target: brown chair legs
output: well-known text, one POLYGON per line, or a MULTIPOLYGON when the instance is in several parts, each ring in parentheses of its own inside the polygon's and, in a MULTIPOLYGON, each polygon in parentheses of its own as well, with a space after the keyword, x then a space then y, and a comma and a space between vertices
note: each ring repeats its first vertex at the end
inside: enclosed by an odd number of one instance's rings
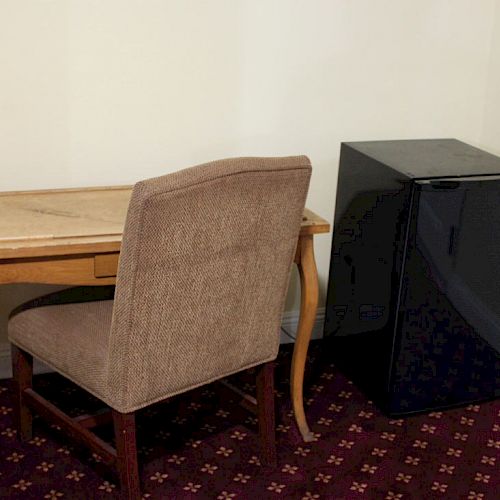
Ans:
MULTIPOLYGON (((12 346, 12 361, 15 390, 15 423, 19 438, 24 441, 32 439, 32 413, 27 403, 50 421, 54 421, 78 441, 87 444, 92 450, 101 455, 105 462, 111 465, 116 464, 120 480, 121 498, 125 500, 140 500, 141 496, 137 457, 135 412, 121 413, 115 410, 111 410, 114 427, 116 450, 88 430, 109 418, 103 414, 71 418, 32 390, 33 359, 31 355, 16 346, 12 346)), ((277 462, 275 435, 274 376, 274 362, 269 362, 257 367, 257 409, 261 450, 261 461, 263 465, 275 466, 277 462)))
POLYGON ((137 456, 136 437, 135 412, 127 413, 121 413, 112 409, 116 445, 117 459, 116 463, 120 480, 121 496, 122 500, 137 500, 141 498, 137 456))
POLYGON ((258 420, 261 449, 261 461, 263 465, 272 466, 276 466, 277 461, 275 431, 275 411, 274 388, 274 362, 269 362, 259 366, 257 374, 257 404, 258 420))
POLYGON ((15 424, 20 441, 26 441, 32 439, 32 413, 26 404, 23 393, 24 389, 32 389, 33 359, 31 355, 12 344, 12 365, 13 377, 15 388, 14 416, 15 424))

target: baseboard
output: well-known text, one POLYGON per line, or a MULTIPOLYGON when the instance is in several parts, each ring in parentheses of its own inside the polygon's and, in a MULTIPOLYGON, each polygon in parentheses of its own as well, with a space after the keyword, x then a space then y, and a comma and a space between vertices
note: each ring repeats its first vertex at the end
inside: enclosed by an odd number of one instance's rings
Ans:
MULTIPOLYGON (((298 325, 299 315, 298 311, 285 312, 282 319, 280 343, 294 343, 298 325)), ((10 347, 7 343, 0 346, 0 379, 11 377, 11 364, 10 347)), ((323 333, 324 315, 324 307, 318 310, 311 338, 315 339, 322 338, 323 333)), ((34 364, 34 374, 45 373, 51 371, 47 366, 35 359, 34 364)))
MULTIPOLYGON (((299 318, 299 311, 293 311, 289 312, 285 312, 282 318, 281 329, 282 327, 281 343, 293 343, 295 340, 299 318)), ((323 337, 323 332, 325 312, 325 308, 318 308, 314 325, 313 326, 313 330, 311 336, 312 339, 319 339, 323 337)))

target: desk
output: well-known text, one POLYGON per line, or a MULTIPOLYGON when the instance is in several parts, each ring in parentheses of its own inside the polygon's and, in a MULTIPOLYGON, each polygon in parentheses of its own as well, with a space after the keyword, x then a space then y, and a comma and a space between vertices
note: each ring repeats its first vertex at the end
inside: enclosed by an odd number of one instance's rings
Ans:
MULTIPOLYGON (((130 186, 0 193, 0 284, 15 283, 36 283, 70 285, 107 285, 115 283, 121 241, 131 190, 130 186)), ((290 386, 294 415, 304 441, 311 441, 313 437, 307 424, 303 406, 303 380, 306 357, 312 329, 315 320, 318 298, 318 281, 313 248, 313 238, 315 234, 326 233, 330 230, 329 223, 309 210, 305 209, 295 257, 300 274, 301 292, 301 303, 299 321, 291 368, 290 386)))

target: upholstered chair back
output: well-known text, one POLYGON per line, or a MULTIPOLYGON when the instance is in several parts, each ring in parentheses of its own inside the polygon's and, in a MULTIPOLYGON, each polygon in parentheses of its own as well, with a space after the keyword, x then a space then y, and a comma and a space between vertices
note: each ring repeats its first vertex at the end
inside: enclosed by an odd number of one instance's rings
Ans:
POLYGON ((165 398, 275 358, 279 347, 280 322, 311 172, 310 161, 304 156, 281 158, 242 158, 217 161, 137 183, 134 187, 129 207, 121 250, 108 355, 108 392, 114 395, 116 409, 129 412, 165 398))

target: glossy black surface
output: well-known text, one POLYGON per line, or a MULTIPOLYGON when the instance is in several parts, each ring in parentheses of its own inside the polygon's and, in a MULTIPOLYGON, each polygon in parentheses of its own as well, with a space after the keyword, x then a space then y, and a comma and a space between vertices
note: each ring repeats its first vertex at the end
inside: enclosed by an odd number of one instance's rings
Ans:
POLYGON ((345 145, 398 172, 409 179, 425 179, 450 176, 457 177, 475 175, 496 175, 500 173, 500 158, 496 156, 462 142, 455 139, 424 139, 416 140, 377 141, 345 143, 345 145))
POLYGON ((444 140, 441 148, 438 141, 388 141, 386 153, 381 142, 376 143, 376 160, 367 155, 367 146, 375 143, 351 143, 342 145, 325 327, 325 339, 334 361, 387 412, 394 415, 445 407, 497 397, 499 393, 500 355, 500 179, 487 170, 493 165, 492 155, 485 154, 482 164, 480 151, 474 148, 466 155, 467 146, 457 141, 444 140), (435 173, 443 172, 447 178, 420 179, 420 173, 432 166, 432 151, 437 151, 435 173), (400 157, 397 164, 393 161, 395 142, 399 151, 413 152, 404 162, 400 157), (409 166, 418 164, 420 148, 427 167, 407 172, 409 166), (456 163, 456 177, 449 165, 463 157, 463 164, 456 163), (448 151, 450 161, 443 161, 443 151, 448 151), (391 165, 382 164, 381 159, 391 160, 391 165), (477 163, 474 170, 470 164, 473 157, 477 163), (449 151, 455 145, 456 155, 449 151), (464 177, 467 166, 469 177, 464 177))

